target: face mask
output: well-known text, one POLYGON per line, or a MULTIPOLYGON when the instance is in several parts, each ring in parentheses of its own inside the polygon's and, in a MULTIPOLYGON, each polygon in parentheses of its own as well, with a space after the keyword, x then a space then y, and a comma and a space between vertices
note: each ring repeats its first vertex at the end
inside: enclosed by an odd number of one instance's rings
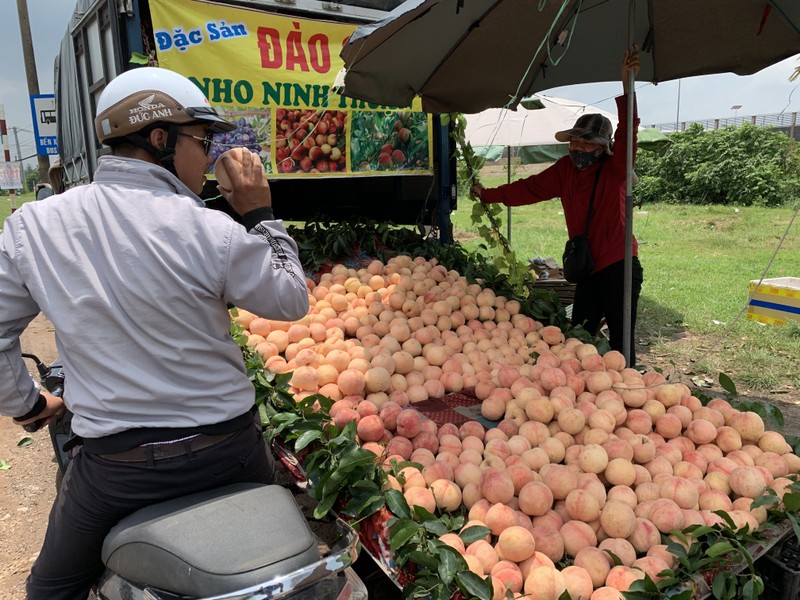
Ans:
POLYGON ((594 151, 589 152, 585 152, 574 150, 570 150, 569 153, 571 160, 575 167, 580 170, 584 170, 596 163, 600 160, 605 149, 601 147, 594 151))

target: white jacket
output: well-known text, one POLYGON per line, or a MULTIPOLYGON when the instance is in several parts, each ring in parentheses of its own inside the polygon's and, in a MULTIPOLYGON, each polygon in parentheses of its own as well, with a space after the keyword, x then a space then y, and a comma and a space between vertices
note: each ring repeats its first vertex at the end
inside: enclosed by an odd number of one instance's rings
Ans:
POLYGON ((0 236, 0 415, 20 416, 32 409, 39 393, 20 355, 19 335, 41 310, 55 326, 57 347, 66 368, 65 403, 74 412, 73 431, 88 439, 140 427, 188 427, 219 423, 249 410, 255 395, 244 369, 240 350, 229 335, 228 303, 270 319, 295 321, 306 314, 309 307, 307 290, 295 243, 280 221, 263 221, 249 232, 222 212, 204 208, 203 202, 166 169, 139 160, 108 156, 101 158, 94 183, 38 202, 28 203, 8 218, 0 236))

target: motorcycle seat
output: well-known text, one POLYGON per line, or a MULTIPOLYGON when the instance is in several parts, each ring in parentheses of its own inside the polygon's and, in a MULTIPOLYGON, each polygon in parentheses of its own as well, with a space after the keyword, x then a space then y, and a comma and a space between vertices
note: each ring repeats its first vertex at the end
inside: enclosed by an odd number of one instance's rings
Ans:
POLYGON ((225 594, 256 585, 321 560, 317 543, 305 519, 289 491, 277 485, 235 484, 178 498, 143 508, 120 521, 105 538, 102 554, 104 564, 122 577, 155 588, 187 596, 199 597, 225 594))

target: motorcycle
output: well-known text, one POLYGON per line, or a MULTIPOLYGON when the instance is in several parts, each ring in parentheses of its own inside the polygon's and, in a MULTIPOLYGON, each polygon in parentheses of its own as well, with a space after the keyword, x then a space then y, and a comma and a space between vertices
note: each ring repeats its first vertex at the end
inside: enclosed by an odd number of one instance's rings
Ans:
MULTIPOLYGON (((95 597, 101 600, 270 600, 274 599, 367 600, 367 589, 352 567, 359 550, 357 534, 347 523, 333 516, 320 521, 311 518, 310 498, 294 481, 281 461, 276 461, 276 478, 281 484, 235 484, 182 497, 146 507, 121 520, 105 538, 102 555, 106 569, 96 586, 95 597)), ((61 477, 69 464, 71 454, 63 448, 71 436, 71 413, 67 411, 48 425, 61 477)), ((63 393, 65 373, 59 360, 47 366, 34 355, 22 354, 35 363, 42 385, 53 394, 59 396, 63 393)), ((25 427, 29 431, 37 431, 44 423, 38 422, 25 427)))

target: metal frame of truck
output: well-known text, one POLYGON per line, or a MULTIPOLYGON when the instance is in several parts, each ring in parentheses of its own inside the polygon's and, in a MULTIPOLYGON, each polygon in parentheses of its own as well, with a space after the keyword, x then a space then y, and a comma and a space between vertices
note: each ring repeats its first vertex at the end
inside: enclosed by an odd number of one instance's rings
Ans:
MULTIPOLYGON (((133 66, 128 62, 133 53, 148 54, 144 39, 152 38, 148 0, 79 0, 55 62, 55 91, 57 104, 59 149, 66 186, 90 183, 103 148, 94 138, 94 117, 96 102, 108 81, 133 66)), ((321 217, 337 222, 358 217, 378 221, 438 228, 440 241, 452 243, 450 212, 456 208, 456 169, 448 127, 434 114, 433 140, 433 175, 399 175, 280 179, 271 181, 276 213, 286 220, 303 221, 321 217)), ((295 16, 344 23, 361 24, 379 19, 398 4, 400 0, 345 0, 338 2, 315 0, 214 0, 218 4, 254 9, 281 16, 295 16)), ((209 184, 209 195, 216 194, 214 186, 209 184)))

